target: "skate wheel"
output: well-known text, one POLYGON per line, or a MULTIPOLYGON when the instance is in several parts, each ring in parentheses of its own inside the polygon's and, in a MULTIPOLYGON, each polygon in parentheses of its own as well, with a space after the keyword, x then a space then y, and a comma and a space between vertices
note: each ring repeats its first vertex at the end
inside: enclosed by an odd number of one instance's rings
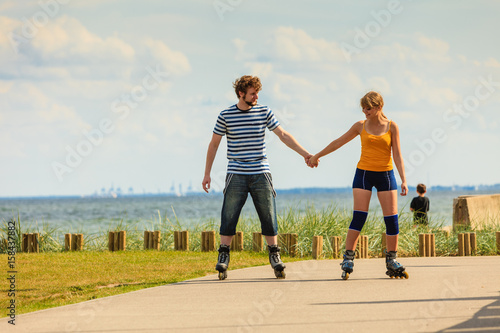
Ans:
POLYGON ((405 271, 403 273, 405 279, 408 279, 409 278, 409 274, 405 271))
POLYGON ((395 277, 391 275, 390 274, 390 278, 393 279, 395 277))
POLYGON ((286 278, 286 274, 284 270, 280 271, 276 270, 274 271, 276 278, 280 279, 284 279, 286 278))
POLYGON ((344 271, 342 274, 342 276, 341 276, 343 280, 347 280, 349 277, 349 273, 344 271))
POLYGON ((223 271, 225 272, 219 272, 218 276, 219 280, 223 280, 227 278, 227 271, 223 271))

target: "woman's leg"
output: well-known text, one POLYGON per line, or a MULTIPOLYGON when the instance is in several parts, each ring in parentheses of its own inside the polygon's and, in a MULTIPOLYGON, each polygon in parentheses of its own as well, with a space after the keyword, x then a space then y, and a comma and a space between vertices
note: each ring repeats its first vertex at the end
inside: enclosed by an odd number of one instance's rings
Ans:
MULTIPOLYGON (((353 188, 353 199, 354 203, 353 208, 354 211, 363 212, 368 212, 369 206, 370 201, 372 192, 370 190, 366 190, 358 188, 353 188)), ((354 251, 356 247, 359 237, 360 231, 349 228, 346 239, 346 250, 350 250, 354 251)))
MULTIPOLYGON (((377 193, 384 217, 384 219, 392 217, 398 214, 397 205, 397 190, 392 190, 390 191, 382 191, 377 193)), ((387 234, 386 237, 387 251, 397 251, 398 245, 398 233, 392 232, 396 235, 391 235, 387 234)))

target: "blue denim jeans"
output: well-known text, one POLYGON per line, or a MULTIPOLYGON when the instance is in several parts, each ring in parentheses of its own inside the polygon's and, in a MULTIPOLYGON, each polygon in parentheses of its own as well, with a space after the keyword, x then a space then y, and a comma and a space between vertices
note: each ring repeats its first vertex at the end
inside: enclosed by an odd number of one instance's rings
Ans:
POLYGON ((227 174, 224 192, 224 198, 221 216, 221 221, 220 234, 224 236, 232 236, 236 234, 236 228, 241 211, 247 199, 249 192, 251 196, 261 223, 262 234, 266 236, 276 236, 278 231, 275 199, 276 193, 273 188, 271 174, 268 173, 252 175, 227 174))

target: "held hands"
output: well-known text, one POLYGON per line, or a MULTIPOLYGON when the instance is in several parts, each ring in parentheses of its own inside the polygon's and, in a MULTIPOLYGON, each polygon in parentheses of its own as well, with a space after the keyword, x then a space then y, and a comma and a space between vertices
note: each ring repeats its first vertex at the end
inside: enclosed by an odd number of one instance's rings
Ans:
POLYGON ((314 168, 314 167, 318 167, 320 161, 318 156, 316 155, 308 155, 310 156, 306 157, 306 163, 309 167, 314 168))

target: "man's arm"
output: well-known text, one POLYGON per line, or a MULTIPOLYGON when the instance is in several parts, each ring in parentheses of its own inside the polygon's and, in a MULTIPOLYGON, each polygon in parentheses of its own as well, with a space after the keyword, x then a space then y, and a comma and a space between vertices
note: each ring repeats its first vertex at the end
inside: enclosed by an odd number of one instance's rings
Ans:
POLYGON ((220 143, 223 136, 213 133, 213 135, 208 147, 206 161, 205 171, 204 178, 202 184, 204 191, 208 193, 208 191, 210 188, 211 180, 210 175, 213 163, 220 143))
POLYGON ((280 126, 277 127, 277 128, 273 130, 273 133, 275 133, 283 143, 293 150, 295 151, 303 157, 307 163, 308 158, 312 156, 307 150, 303 148, 291 134, 286 131, 280 126))

